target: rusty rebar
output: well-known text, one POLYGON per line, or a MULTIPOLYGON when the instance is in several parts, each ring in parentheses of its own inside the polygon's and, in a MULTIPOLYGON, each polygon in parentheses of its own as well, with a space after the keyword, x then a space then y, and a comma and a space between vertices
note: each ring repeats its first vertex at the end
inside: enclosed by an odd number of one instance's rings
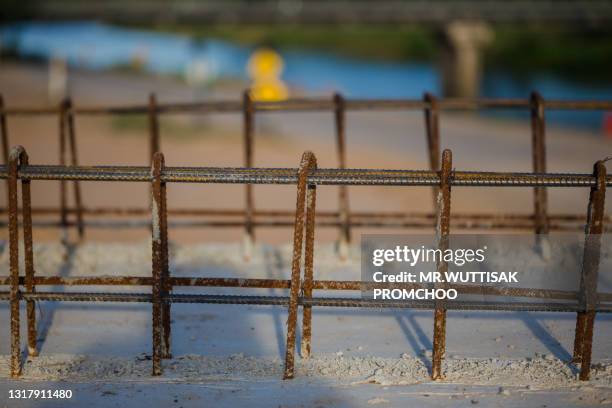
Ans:
MULTIPOLYGON (((36 179, 59 179, 73 180, 79 176, 86 180, 147 181, 159 186, 157 190, 153 187, 153 226, 157 220, 159 226, 166 222, 167 210, 162 185, 173 181, 238 183, 243 182, 298 184, 298 196, 295 216, 294 255, 291 281, 263 280, 257 282, 211 278, 169 278, 167 250, 164 256, 164 240, 167 249, 167 231, 162 233, 163 228, 153 228, 153 278, 119 277, 83 277, 63 278, 62 282, 71 282, 75 284, 143 284, 150 283, 153 287, 151 295, 131 294, 80 293, 75 294, 19 292, 19 284, 28 284, 19 277, 18 263, 16 279, 11 268, 11 293, 0 293, 0 299, 47 300, 102 301, 151 301, 153 305, 174 302, 193 302, 285 305, 289 306, 287 353, 291 353, 291 366, 286 356, 285 371, 293 375, 293 357, 298 306, 377 307, 399 307, 349 298, 313 298, 311 294, 305 296, 305 287, 312 265, 308 260, 308 246, 315 241, 309 238, 309 223, 314 222, 306 212, 306 255, 303 294, 299 295, 300 269, 304 227, 305 201, 311 202, 307 195, 319 184, 324 184, 433 185, 436 180, 440 185, 441 204, 447 191, 448 204, 440 206, 437 219, 439 237, 448 237, 450 210, 450 185, 505 185, 524 186, 543 185, 592 187, 587 232, 603 232, 603 197, 606 185, 612 181, 606 174, 602 163, 597 163, 595 174, 591 176, 566 174, 557 175, 539 174, 451 172, 450 151, 445 151, 441 173, 376 170, 316 170, 314 155, 305 154, 300 169, 221 169, 199 168, 164 168, 162 154, 160 163, 154 164, 148 176, 140 175, 140 167, 79 168, 56 166, 28 166, 27 161, 0 171, 0 176, 14 181, 15 202, 9 205, 9 234, 13 244, 12 230, 18 235, 18 220, 11 220, 11 213, 18 219, 17 180, 28 181, 36 179), (173 284, 191 286, 280 287, 291 289, 290 297, 225 296, 219 295, 177 295, 168 293, 167 287, 173 284), (159 247, 156 255, 155 245, 156 230, 159 235, 159 247), (293 332, 293 341, 290 345, 290 332, 293 332)), ((581 311, 578 303, 552 304, 493 302, 447 302, 443 309, 438 302, 418 302, 405 307, 435 308, 437 323, 434 330, 434 359, 432 366, 432 376, 439 356, 438 370, 439 374, 444 348, 444 336, 436 335, 436 329, 445 325, 445 310, 455 307, 462 310, 492 310, 581 311)), ((464 287, 464 293, 556 298, 570 300, 577 298, 575 293, 543 290, 528 294, 531 289, 517 288, 501 291, 494 288, 464 287)), ((611 312, 610 305, 597 304, 589 294, 587 300, 595 309, 588 311, 583 331, 583 367, 590 366, 590 343, 592 336, 594 311, 611 312)), ((313 281, 312 289, 360 290, 362 283, 346 281, 313 281)), ((52 283, 54 277, 32 277, 32 282, 52 283)), ((612 294, 597 294, 595 299, 611 301, 612 294)), ((583 275, 593 280, 593 274, 588 274, 584 264, 583 275)), ((584 259, 593 261, 593 257, 585 255, 584 259)), ((312 200, 314 215, 314 194, 312 200)), ((445 266, 438 266, 441 272, 445 266)))
POLYGON ((163 278, 165 266, 164 248, 162 228, 164 215, 163 214, 164 207, 163 203, 162 182, 161 175, 164 165, 164 155, 158 152, 153 155, 153 161, 151 169, 152 183, 152 273, 153 280, 152 289, 152 375, 156 376, 161 375, 162 371, 161 359, 163 351, 162 347, 163 337, 163 318, 162 314, 163 278))
POLYGON ((157 102, 155 93, 150 93, 149 97, 148 114, 149 138, 149 156, 150 163, 152 163, 154 154, 161 151, 160 144, 159 126, 158 113, 157 102))
MULTIPOLYGON (((531 107, 531 100, 523 98, 444 98, 439 100, 439 109, 444 110, 468 110, 505 108, 512 109, 525 109, 531 107)), ((158 113, 163 114, 197 113, 206 112, 241 112, 243 108, 243 102, 232 100, 219 100, 217 101, 199 101, 183 103, 167 103, 158 105, 158 113)), ((285 101, 273 102, 253 102, 254 111, 329 111, 334 109, 334 103, 328 98, 294 98, 285 101)), ((346 110, 422 110, 430 106, 422 100, 410 99, 346 99, 346 110)), ((600 110, 605 111, 612 110, 612 101, 594 100, 555 100, 547 99, 544 104, 545 108, 551 110, 600 110)), ((146 114, 149 109, 148 105, 115 106, 92 106, 75 107, 74 113, 81 115, 119 115, 146 114)), ((0 113, 13 116, 57 115, 62 108, 46 107, 19 107, 0 109, 0 113)))
MULTIPOLYGON (((70 98, 67 98, 65 102, 66 106, 66 116, 69 146, 70 146, 71 166, 78 166, 78 157, 76 141, 76 133, 74 119, 74 115, 72 111, 72 102, 70 98)), ((84 229, 82 205, 82 199, 80 183, 77 179, 73 183, 74 198, 76 210, 77 226, 78 237, 82 240, 84 237, 85 230, 84 229)))
MULTIPOLYGON (((250 95, 250 90, 246 89, 243 93, 242 108, 243 115, 244 163, 245 168, 253 168, 253 145, 254 123, 254 113, 253 102, 250 95)), ((254 209, 254 198, 253 187, 250 183, 245 185, 245 203, 246 207, 245 222, 245 258, 250 259, 250 255, 251 247, 255 241, 255 230, 252 222, 254 209)))
MULTIPOLYGON (((167 223, 170 228, 197 228, 208 227, 217 228, 244 227, 245 210, 233 210, 202 208, 179 208, 168 210, 168 216, 184 217, 193 216, 199 219, 178 220, 167 223)), ((359 212, 352 212, 350 225, 354 227, 397 228, 427 228, 435 226, 435 213, 425 212, 359 212)), ((500 214, 454 213, 450 225, 456 229, 499 229, 534 230, 533 214, 506 213, 500 214)), ((137 219, 114 219, 115 217, 139 216, 150 215, 150 209, 134 207, 83 207, 84 216, 97 217, 107 215, 114 218, 107 219, 84 221, 84 225, 90 228, 142 228, 150 225, 150 221, 137 219)), ((289 210, 258 210, 253 213, 254 218, 253 225, 257 227, 286 227, 293 226, 294 212, 289 210)), ((584 230, 584 214, 548 214, 549 231, 571 231, 584 230)), ((318 211, 315 222, 318 227, 339 228, 341 224, 337 221, 340 214, 336 211, 318 211)), ((32 214, 44 216, 58 214, 60 209, 53 207, 32 207, 32 214)), ((62 226, 57 222, 39 219, 32 226, 42 228, 56 228, 62 226)), ((612 219, 612 215, 604 215, 604 231, 612 231, 612 226, 608 225, 612 219)), ((76 213, 74 206, 67 208, 68 215, 76 213)), ((7 214, 6 208, 0 208, 0 214, 7 214)), ((0 227, 7 226, 7 221, 0 221, 0 227)), ((67 226, 76 226, 74 222, 68 221, 67 226)))
MULTIPOLYGON (((449 248, 450 217, 451 191, 452 153, 446 148, 442 155, 442 164, 440 172, 440 187, 437 200, 437 209, 438 213, 436 231, 437 242, 437 247, 443 252, 449 248)), ((445 303, 437 300, 435 304, 434 321, 432 365, 432 369, 431 376, 432 380, 437 380, 442 378, 442 374, 441 363, 445 353, 446 321, 446 308, 445 303)), ((437 271, 444 275, 448 270, 448 264, 442 257, 437 266, 437 271)))
MULTIPOLYGON (((448 284, 448 289, 455 289, 461 294, 475 294, 485 296, 519 297, 566 300, 575 301, 579 296, 579 291, 504 287, 466 285, 462 284, 448 284)), ((33 283, 38 286, 151 286, 154 282, 152 277, 132 276, 72 276, 68 277, 54 276, 34 276, 33 283)), ((170 277, 168 280, 171 286, 192 287, 225 287, 248 288, 284 289, 290 289, 291 280, 285 279, 231 278, 197 277, 170 277)), ((351 291, 369 290, 377 288, 422 289, 427 287, 420 284, 395 284, 357 281, 329 280, 316 280, 312 282, 312 290, 328 290, 351 291)), ((596 294, 601 301, 612 301, 612 293, 602 293, 596 294)), ((0 285, 10 285, 10 276, 0 276, 0 285)), ((25 278, 20 276, 19 285, 25 285, 25 278)))
POLYGON ((594 320, 598 301, 597 290, 597 285, 601 248, 601 238, 603 231, 603 219, 605 208, 606 178, 606 168, 603 161, 598 161, 594 167, 594 175, 597 180, 597 184, 591 188, 587 216, 587 221, 585 229, 585 242, 581 277, 579 302, 583 310, 577 314, 573 361, 581 363, 580 380, 585 381, 589 379, 590 373, 594 320))
POLYGON ((8 164, 9 148, 9 144, 7 124, 6 114, 4 111, 4 99, 2 94, 0 94, 0 135, 2 146, 2 157, 5 164, 8 164))
MULTIPOLYGON (((161 176, 164 182, 198 183, 259 184, 296 184, 298 180, 297 170, 293 168, 221 168, 199 167, 167 167, 161 176)), ((350 169, 317 169, 309 173, 308 184, 325 185, 377 185, 400 186, 431 186, 440 184, 440 175, 435 172, 423 170, 350 169)), ((451 182, 452 186, 479 186, 524 187, 546 186, 553 187, 591 187, 597 183, 592 174, 556 173, 539 174, 533 173, 454 171, 451 182)), ((30 165, 19 171, 19 177, 34 180, 76 180, 99 181, 151 182, 150 170, 145 167, 131 166, 76 166, 30 165)), ((6 179, 8 175, 6 166, 0 166, 0 179, 6 179)), ((612 185, 612 176, 606 176, 606 185, 612 185)))
MULTIPOLYGON (((313 290, 314 278, 314 249, 315 229, 316 207, 316 185, 308 185, 306 201, 307 201, 306 218, 306 226, 305 237, 306 239, 304 253, 304 271, 303 292, 302 297, 305 299, 311 299, 313 290)), ((309 358, 311 349, 312 325, 312 305, 304 305, 303 308, 301 354, 302 358, 309 358)), ((311 168, 312 169, 316 168, 316 159, 311 168)))
MULTIPOLYGON (((59 162, 60 166, 66 166, 66 125, 67 127, 66 117, 68 109, 67 103, 67 99, 65 99, 60 103, 59 118, 59 162)), ((60 180, 60 221, 62 225, 63 242, 67 244, 68 237, 67 224, 68 220, 67 209, 67 187, 66 180, 60 180)))
MULTIPOLYGON (((351 241, 350 220, 350 211, 348 191, 348 187, 343 185, 338 187, 339 191, 338 204, 339 219, 340 225, 339 254, 341 259, 345 260, 348 256, 348 249, 351 241)), ((346 138, 345 101, 342 94, 336 93, 333 98, 334 102, 334 111, 336 138, 338 169, 346 169, 346 138)))
MULTIPOLYGON (((479 311, 523 311, 546 312, 578 312, 580 308, 579 304, 564 302, 545 302, 463 301, 448 300, 446 304, 448 310, 479 311)), ((435 301, 383 301, 359 298, 341 297, 314 297, 308 300, 298 296, 297 304, 321 307, 362 308, 387 309, 415 309, 430 310, 435 309, 435 301)), ((151 303, 153 299, 151 293, 60 292, 37 292, 30 294, 24 293, 21 297, 26 300, 51 301, 106 302, 128 302, 151 303)), ((212 304, 255 305, 266 305, 289 306, 289 297, 285 296, 229 295, 203 294, 172 294, 163 300, 174 303, 212 304)), ((597 308, 597 313, 612 313, 612 303, 600 303, 597 308)), ((0 292, 0 300, 10 300, 10 292, 0 292)))
MULTIPOLYGON (((429 156, 430 170, 434 171, 438 171, 440 167, 440 148, 439 125, 439 111, 437 98, 432 93, 425 93, 423 99, 428 105, 424 110, 426 135, 427 139, 428 152, 429 156)), ((435 209, 437 205, 438 191, 438 186, 432 186, 433 200, 433 208, 435 209)))
POLYGON ((18 377, 21 373, 20 319, 20 307, 19 303, 21 294, 19 287, 19 277, 20 273, 19 256, 18 201, 18 169, 22 159, 27 160, 27 156, 25 150, 22 146, 17 146, 10 151, 8 164, 9 170, 8 186, 9 230, 9 252, 10 274, 10 317, 11 321, 10 325, 11 331, 11 377, 18 377))
MULTIPOLYGON (((172 293, 172 285, 170 281, 169 256, 169 250, 167 210, 167 192, 166 183, 159 181, 160 185, 160 199, 161 214, 159 227, 160 231, 161 247, 163 260, 162 281, 162 296, 166 297, 172 293)), ((162 347, 162 358, 168 359, 172 357, 171 350, 171 302, 164 301, 162 307, 163 342, 162 347)), ((161 161, 160 169, 163 170, 164 164, 163 154, 159 160, 161 161)), ((156 175, 156 184, 158 181, 158 175, 156 175)))
MULTIPOLYGON (((533 173, 546 173, 546 151, 545 132, 544 101, 541 95, 537 92, 532 92, 530 99, 531 103, 531 122, 532 144, 533 173)), ((546 239, 545 234, 549 233, 547 211, 547 192, 545 186, 534 187, 534 207, 535 231, 538 246, 545 245, 542 241, 546 239)))
POLYGON ((297 192, 295 222, 293 242, 293 250, 291 280, 287 324, 287 333, 285 362, 283 379, 290 379, 294 377, 294 361, 299 291, 301 286, 301 262, 303 247, 303 240, 305 219, 306 193, 308 181, 308 174, 312 169, 316 167, 316 156, 311 152, 307 151, 303 155, 298 173, 297 192))
MULTIPOLYGON (((22 218, 23 232, 25 271, 25 285, 26 293, 35 293, 35 288, 34 275, 33 244, 32 217, 31 206, 31 195, 30 180, 22 179, 22 187, 21 191, 22 197, 22 218)), ((34 300, 26 300, 28 336, 28 356, 33 357, 38 356, 37 345, 36 310, 34 300)), ((25 150, 20 152, 20 166, 28 166, 28 156, 25 150)))

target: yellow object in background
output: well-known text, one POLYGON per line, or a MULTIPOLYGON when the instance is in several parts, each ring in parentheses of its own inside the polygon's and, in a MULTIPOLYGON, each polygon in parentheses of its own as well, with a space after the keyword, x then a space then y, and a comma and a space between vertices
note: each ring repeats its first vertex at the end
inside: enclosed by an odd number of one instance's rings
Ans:
POLYGON ((279 101, 287 99, 289 95, 288 88, 280 77, 284 68, 284 62, 281 56, 274 50, 267 48, 261 48, 253 52, 248 62, 248 74, 252 81, 250 89, 251 98, 256 101, 279 101))

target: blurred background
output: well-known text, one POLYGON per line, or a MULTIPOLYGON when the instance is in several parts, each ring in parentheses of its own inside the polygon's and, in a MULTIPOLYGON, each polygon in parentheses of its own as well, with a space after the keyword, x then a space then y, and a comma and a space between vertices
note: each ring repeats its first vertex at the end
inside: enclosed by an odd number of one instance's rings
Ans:
MULTIPOLYGON (((612 2, 596 0, 432 1, 408 0, 359 1, 253 0, 203 1, 174 0, 92 1, 4 1, 0 11, 0 89, 7 107, 56 106, 69 95, 75 106, 146 104, 152 91, 159 103, 210 100, 240 100, 243 90, 251 87, 253 99, 270 101, 303 96, 331 97, 336 91, 348 98, 422 98, 424 91, 446 97, 527 98, 534 89, 548 99, 612 100, 612 2)), ((531 171, 529 110, 503 109, 466 113, 443 113, 441 120, 442 146, 454 149, 456 168, 478 170, 531 171)), ((428 168, 423 112, 415 111, 347 113, 347 154, 349 167, 428 168)), ((164 115, 161 121, 161 147, 169 165, 238 166, 243 164, 241 114, 203 114, 164 115)), ((311 149, 318 155, 321 167, 336 167, 333 112, 313 113, 257 113, 255 166, 296 166, 302 150, 311 149)), ((611 152, 612 112, 600 111, 546 111, 549 171, 591 171, 593 162, 611 152)), ((81 164, 148 164, 147 117, 137 116, 76 117, 77 145, 81 164)), ((25 145, 33 163, 58 163, 57 117, 8 117, 9 143, 25 145)), ((430 210, 431 200, 427 189, 388 189, 374 195, 366 188, 351 189, 352 209, 430 210)), ((454 199, 454 208, 472 211, 531 211, 530 191, 500 189, 496 192, 464 189, 454 199)), ((171 186, 170 205, 243 208, 243 189, 238 186, 171 186)), ((112 186, 83 183, 85 205, 147 204, 147 186, 112 186)), ((291 208, 294 202, 292 187, 257 187, 256 208, 291 208)), ((550 209, 562 211, 585 211, 586 191, 551 192, 550 209)), ((57 203, 57 187, 52 183, 36 183, 33 201, 42 205, 57 203)), ((184 237, 222 239, 237 236, 228 232, 184 232, 184 237)), ((321 194, 321 208, 337 208, 336 193, 321 194)), ((99 237, 118 238, 109 232, 99 237)))

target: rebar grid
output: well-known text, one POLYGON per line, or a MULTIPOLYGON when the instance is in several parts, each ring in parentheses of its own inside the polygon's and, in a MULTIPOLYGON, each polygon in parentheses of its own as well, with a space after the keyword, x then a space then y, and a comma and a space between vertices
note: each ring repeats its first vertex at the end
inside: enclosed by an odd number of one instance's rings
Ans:
MULTIPOLYGON (((160 150, 159 115, 187 113, 203 114, 218 113, 243 113, 243 167, 253 168, 255 132, 255 113, 260 112, 315 111, 329 111, 334 113, 338 169, 346 168, 346 111, 393 110, 423 110, 430 168, 434 172, 439 170, 440 152, 439 116, 441 111, 457 110, 508 109, 530 110, 531 114, 532 156, 534 173, 546 173, 545 130, 545 110, 612 110, 612 101, 582 100, 578 101, 560 100, 546 100, 535 91, 528 99, 474 99, 452 98, 439 99, 429 93, 424 94, 423 100, 347 99, 337 93, 331 98, 297 98, 279 102, 264 102, 252 101, 248 90, 243 93, 242 101, 214 101, 164 104, 158 103, 155 94, 150 94, 147 104, 127 106, 93 107, 74 106, 70 99, 66 99, 56 108, 6 108, 0 94, 0 134, 5 159, 7 158, 9 142, 6 124, 8 116, 58 115, 59 119, 60 152, 59 163, 66 164, 66 156, 69 148, 71 165, 77 165, 76 132, 74 122, 75 116, 107 115, 147 115, 149 126, 149 156, 160 150)), ((231 214, 219 214, 213 209, 195 208, 175 211, 173 215, 198 218, 168 224, 173 228, 228 227, 245 228, 245 259, 249 258, 257 227, 292 227, 294 214, 289 212, 256 211, 252 183, 246 183, 245 188, 245 210, 231 214)), ((532 230, 538 234, 545 234, 548 230, 563 231, 580 230, 581 215, 572 214, 548 215, 545 186, 534 186, 534 214, 466 214, 453 218, 455 229, 497 229, 532 230)), ((435 213, 425 212, 398 215, 391 213, 356 213, 350 211, 348 188, 342 184, 339 189, 338 211, 321 214, 316 221, 318 227, 338 228, 339 232, 339 256, 346 259, 346 249, 351 240, 351 229, 355 227, 376 228, 426 228, 435 226, 435 213)), ((59 221, 35 220, 34 227, 61 228, 66 238, 68 228, 76 227, 80 240, 84 237, 86 228, 140 228, 144 222, 136 220, 84 220, 86 216, 118 215, 112 208, 87 208, 83 205, 78 180, 73 181, 74 203, 71 207, 67 202, 67 181, 62 179, 60 185, 60 208, 32 208, 32 214, 59 215, 59 221)), ((146 209, 125 208, 122 215, 145 215, 146 209)), ((434 204, 437 192, 433 186, 434 204)), ((6 212, 6 208, 0 208, 0 212, 6 212)))
POLYGON ((162 358, 170 357, 171 302, 279 305, 288 307, 287 333, 284 378, 293 378, 298 307, 303 307, 302 340, 302 358, 310 357, 312 306, 417 308, 434 310, 434 350, 431 376, 434 380, 442 377, 441 367, 445 346, 446 310, 511 310, 577 312, 574 360, 580 363, 580 380, 589 379, 594 317, 597 312, 612 313, 612 293, 598 293, 596 287, 604 219, 605 190, 612 180, 606 173, 604 161, 596 162, 593 175, 582 174, 486 173, 452 171, 451 151, 443 151, 441 172, 395 170, 317 169, 315 155, 309 152, 304 153, 299 169, 263 169, 165 167, 162 153, 154 154, 151 168, 123 166, 95 167, 38 166, 30 165, 24 148, 19 146, 10 151, 8 166, 0 168, 0 177, 8 180, 9 216, 10 276, 0 276, 0 285, 10 285, 10 292, 0 292, 0 300, 10 301, 11 327, 11 376, 18 377, 21 371, 19 322, 20 318, 19 301, 27 301, 28 348, 31 356, 36 355, 36 330, 35 301, 152 302, 153 376, 162 373, 162 358), (590 187, 584 256, 579 290, 574 291, 522 288, 501 288, 471 285, 448 285, 460 293, 520 297, 543 300, 551 299, 556 302, 495 302, 449 301, 385 302, 360 298, 312 297, 313 290, 362 290, 375 287, 422 288, 419 284, 377 284, 355 281, 315 280, 313 275, 316 189, 318 185, 394 185, 405 186, 426 185, 438 187, 436 223, 439 249, 447 246, 451 215, 450 210, 451 186, 511 186, 590 187), (294 228, 291 280, 179 277, 171 277, 168 262, 168 229, 165 185, 169 182, 290 184, 298 186, 294 228), (34 277, 30 187, 32 180, 60 180, 83 181, 97 180, 151 183, 152 277, 34 277), (258 288, 281 288, 289 290, 289 296, 240 296, 189 294, 172 294, 172 288, 179 286, 258 288), (37 285, 89 286, 104 285, 151 286, 151 293, 57 292, 36 292, 37 285), (22 183, 22 223, 26 264, 24 277, 20 275, 19 257, 18 180, 22 183))

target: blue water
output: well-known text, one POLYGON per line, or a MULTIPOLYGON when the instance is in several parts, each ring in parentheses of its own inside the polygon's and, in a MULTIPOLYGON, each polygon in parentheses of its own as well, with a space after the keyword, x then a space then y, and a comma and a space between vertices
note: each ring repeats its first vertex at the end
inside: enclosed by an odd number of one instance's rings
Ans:
MULTIPOLYGON (((81 68, 100 70, 123 66, 138 66, 145 71, 158 74, 184 75, 195 67, 204 77, 204 82, 222 78, 247 78, 246 65, 252 48, 214 39, 196 41, 187 36, 127 29, 91 22, 68 23, 28 23, 0 26, 0 44, 16 51, 22 57, 39 59, 60 58, 67 60, 70 65, 81 68)), ((420 98, 425 91, 441 94, 440 72, 434 64, 409 62, 386 62, 344 57, 328 53, 289 49, 280 51, 285 62, 283 79, 292 87, 319 94, 339 91, 348 97, 363 98, 420 98)), ((539 73, 519 78, 505 72, 485 72, 481 86, 481 97, 525 97, 535 88, 546 98, 573 99, 612 99, 612 85, 592 86, 567 81, 550 73, 539 73)), ((601 129, 604 121, 604 112, 585 112, 547 111, 547 118, 554 123, 601 129)), ((499 115, 528 117, 526 112, 494 112, 499 115)))

